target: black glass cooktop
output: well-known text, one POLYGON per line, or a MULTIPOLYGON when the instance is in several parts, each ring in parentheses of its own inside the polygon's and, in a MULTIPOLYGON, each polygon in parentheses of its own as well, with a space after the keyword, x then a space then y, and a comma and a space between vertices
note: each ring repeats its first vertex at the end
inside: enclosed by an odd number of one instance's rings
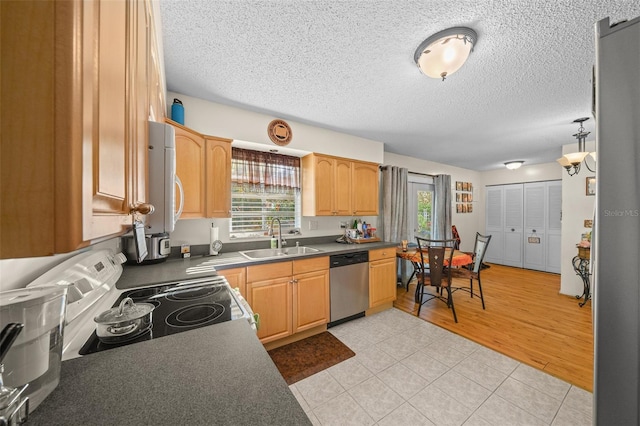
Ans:
POLYGON ((238 304, 229 286, 223 277, 211 277, 204 281, 195 281, 171 284, 124 291, 114 305, 116 308, 124 298, 129 297, 136 303, 150 303, 156 307, 151 314, 151 323, 149 327, 121 337, 114 343, 103 343, 94 331, 89 339, 79 351, 80 355, 85 355, 126 345, 140 342, 240 318, 244 313, 238 304))

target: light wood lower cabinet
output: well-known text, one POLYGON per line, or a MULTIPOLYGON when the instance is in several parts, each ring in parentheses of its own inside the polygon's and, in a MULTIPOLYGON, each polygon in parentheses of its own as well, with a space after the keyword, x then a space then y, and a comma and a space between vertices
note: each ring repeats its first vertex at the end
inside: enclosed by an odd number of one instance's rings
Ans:
POLYGON ((329 281, 329 257, 319 257, 247 267, 247 300, 255 313, 260 315, 260 324, 258 335, 262 343, 272 342, 327 323, 330 316, 329 281))
POLYGON ((384 248, 384 249, 369 250, 369 309, 396 300, 396 256, 394 248, 384 248))
POLYGON ((219 270, 218 274, 225 277, 232 288, 238 288, 242 296, 246 299, 246 268, 236 268, 223 270, 219 270))

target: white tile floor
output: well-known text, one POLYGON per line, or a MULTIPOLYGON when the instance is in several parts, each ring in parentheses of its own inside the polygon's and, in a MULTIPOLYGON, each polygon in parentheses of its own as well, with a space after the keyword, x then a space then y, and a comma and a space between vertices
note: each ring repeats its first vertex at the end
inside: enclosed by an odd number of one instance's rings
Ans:
POLYGON ((591 425, 592 394, 542 372, 394 308, 366 318, 362 318, 328 329, 355 352, 356 356, 290 386, 292 391, 313 423, 317 425, 454 425, 477 426, 554 425, 591 425))

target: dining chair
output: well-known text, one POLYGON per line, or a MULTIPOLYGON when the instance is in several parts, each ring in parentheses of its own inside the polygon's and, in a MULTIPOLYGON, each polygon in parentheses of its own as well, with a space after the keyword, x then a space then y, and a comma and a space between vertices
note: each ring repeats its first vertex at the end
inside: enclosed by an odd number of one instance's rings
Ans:
POLYGON ((473 263, 459 268, 451 268, 451 274, 453 278, 469 279, 469 287, 452 287, 453 292, 460 290, 467 291, 472 299, 475 295, 481 299, 483 311, 485 309, 485 305, 481 282, 481 274, 484 256, 492 236, 490 235, 486 236, 476 232, 476 236, 474 250, 472 254, 473 259, 473 263), (478 287, 479 293, 474 293, 473 284, 474 279, 478 281, 478 287))
POLYGON ((433 240, 416 237, 419 252, 422 263, 422 267, 417 273, 417 283, 416 287, 415 300, 419 305, 417 315, 419 316, 422 305, 433 299, 437 299, 447 304, 452 311, 455 323, 457 323, 457 318, 453 301, 451 286, 451 268, 445 266, 452 264, 453 255, 455 244, 455 239, 441 240, 433 240), (427 286, 435 287, 435 294, 425 290, 427 286), (442 289, 446 289, 446 298, 442 293, 442 289))

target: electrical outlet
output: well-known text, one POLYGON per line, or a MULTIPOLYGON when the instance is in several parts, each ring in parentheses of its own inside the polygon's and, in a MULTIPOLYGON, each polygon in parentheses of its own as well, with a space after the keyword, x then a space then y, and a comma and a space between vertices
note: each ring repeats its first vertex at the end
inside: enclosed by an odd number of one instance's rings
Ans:
POLYGON ((317 230, 318 228, 318 221, 316 220, 310 220, 309 223, 309 230, 317 230))
POLYGON ((342 229, 346 229, 348 226, 348 222, 344 221, 340 221, 340 228, 342 229))

